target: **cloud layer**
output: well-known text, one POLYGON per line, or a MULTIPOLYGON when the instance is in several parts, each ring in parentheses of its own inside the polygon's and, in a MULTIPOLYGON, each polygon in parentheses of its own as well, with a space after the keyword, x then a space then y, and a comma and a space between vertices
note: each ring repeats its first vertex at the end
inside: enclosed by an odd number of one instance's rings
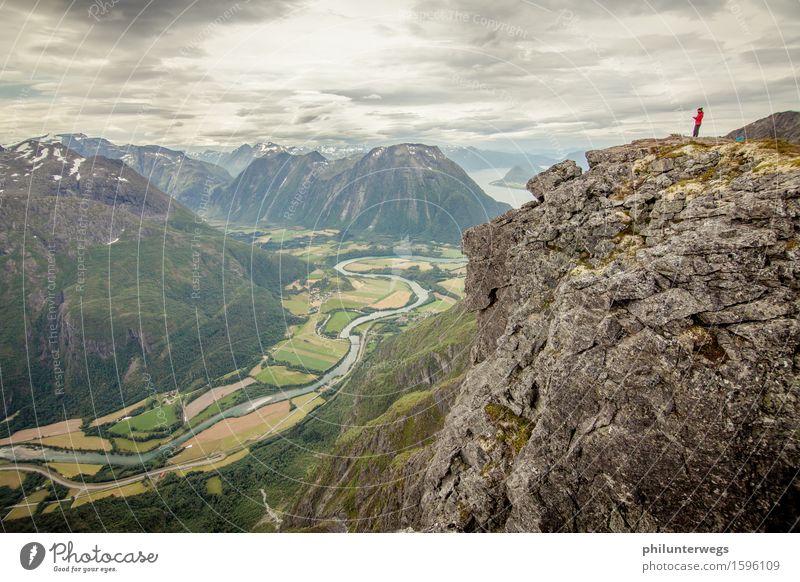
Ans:
POLYGON ((40 3, 16 0, 2 3, 4 63, 0 71, 1 143, 46 132, 80 131, 122 141, 202 148, 268 140, 299 144, 307 141, 385 143, 405 140, 473 145, 508 150, 563 150, 689 130, 692 111, 700 104, 706 108, 705 134, 720 134, 775 111, 796 108, 800 98, 796 67, 800 56, 800 28, 796 0, 778 2, 650 0, 642 3, 613 0, 585 2, 498 0, 459 0, 374 2, 344 1, 81 0, 40 3))

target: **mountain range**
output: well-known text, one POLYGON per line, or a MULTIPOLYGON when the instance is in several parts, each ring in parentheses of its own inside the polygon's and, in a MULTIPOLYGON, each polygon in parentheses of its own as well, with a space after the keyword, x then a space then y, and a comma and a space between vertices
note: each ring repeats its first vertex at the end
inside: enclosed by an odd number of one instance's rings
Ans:
POLYGON ((236 176, 257 158, 280 152, 284 152, 295 155, 300 155, 315 152, 319 153, 327 159, 334 160, 354 156, 363 155, 369 148, 362 145, 333 145, 319 144, 315 146, 308 145, 298 146, 285 146, 270 142, 260 143, 244 144, 231 151, 206 150, 202 152, 191 152, 187 154, 191 157, 223 167, 229 172, 231 176, 236 176))
POLYGON ((4 423, 0 426, 3 433, 25 426, 41 425, 75 415, 93 417, 154 392, 200 385, 255 361, 265 347, 283 338, 287 317, 279 301, 280 287, 302 274, 302 264, 291 257, 277 257, 226 237, 118 159, 82 155, 57 142, 28 140, 0 152, 0 167, 4 168, 0 214, 0 366, 2 370, 4 423))
POLYGON ((61 134, 61 143, 82 156, 102 156, 110 159, 121 160, 138 173, 146 178, 155 186, 195 210, 208 200, 214 188, 230 181, 231 176, 223 167, 190 157, 183 152, 155 145, 117 145, 103 138, 87 136, 83 134, 61 134))
POLYGON ((62 144, 84 156, 99 156, 122 161, 159 188, 194 210, 227 222, 344 229, 355 230, 368 234, 418 237, 455 243, 459 242, 462 230, 507 211, 511 207, 486 195, 458 164, 449 159, 438 147, 419 144, 404 144, 374 148, 366 153, 360 152, 361 146, 342 146, 335 149, 336 154, 349 153, 348 157, 330 158, 315 150, 272 143, 245 144, 230 152, 208 151, 193 155, 159 146, 117 145, 103 138, 89 137, 83 134, 64 134, 59 136, 62 144))
POLYGON ((235 222, 300 225, 312 228, 336 228, 366 234, 409 236, 458 243, 462 230, 507 211, 510 207, 489 197, 456 163, 446 157, 438 147, 419 144, 400 144, 375 148, 362 157, 328 160, 317 152, 299 155, 280 150, 255 159, 233 182, 216 190, 209 214, 235 222))

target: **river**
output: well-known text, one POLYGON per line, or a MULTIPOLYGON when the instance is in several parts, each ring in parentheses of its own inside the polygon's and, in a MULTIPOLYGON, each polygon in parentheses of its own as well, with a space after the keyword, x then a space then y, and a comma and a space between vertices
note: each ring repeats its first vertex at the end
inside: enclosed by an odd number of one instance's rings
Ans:
MULTIPOLYGON (((97 452, 76 452, 21 444, 12 446, 0 447, 0 458, 16 461, 72 462, 121 466, 132 466, 141 465, 161 456, 168 456, 178 447, 207 428, 226 418, 243 416, 266 405, 304 395, 327 385, 331 386, 347 375, 361 357, 361 337, 351 332, 361 324, 408 312, 424 304, 431 293, 416 282, 394 274, 372 274, 347 271, 346 266, 354 262, 375 259, 384 259, 388 257, 359 257, 338 262, 333 269, 347 277, 372 278, 386 278, 404 283, 410 287, 416 298, 414 302, 401 308, 380 310, 360 316, 346 325, 339 334, 340 339, 349 339, 350 345, 347 354, 337 365, 311 384, 285 390, 231 407, 211 417, 167 443, 146 453, 132 454, 97 452)), ((464 260, 413 256, 413 260, 423 260, 429 262, 460 262, 464 260)))

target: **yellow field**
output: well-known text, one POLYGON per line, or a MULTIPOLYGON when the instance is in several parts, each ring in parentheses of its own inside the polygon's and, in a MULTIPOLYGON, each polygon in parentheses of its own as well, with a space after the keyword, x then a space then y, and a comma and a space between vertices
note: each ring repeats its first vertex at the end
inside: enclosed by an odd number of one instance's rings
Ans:
POLYGON ((465 278, 458 278, 454 278, 442 281, 439 284, 445 289, 462 297, 464 293, 465 278))
POLYGON ((18 488, 24 480, 25 476, 23 472, 17 471, 8 471, 4 470, 0 472, 0 486, 3 486, 11 488, 18 488))
POLYGON ((265 406, 244 416, 226 419, 210 427, 185 443, 183 450, 169 462, 174 464, 188 462, 220 452, 236 448, 247 442, 261 439, 267 436, 284 431, 298 423, 312 410, 323 403, 324 399, 315 392, 291 400, 291 404, 297 408, 290 409, 290 401, 284 401, 265 406))
POLYGON ((53 502, 51 503, 50 503, 44 508, 42 512, 43 514, 52 513, 56 511, 60 505, 59 502, 53 502))
MULTIPOLYGON (((237 462, 249 454, 249 449, 246 448, 229 455, 219 461, 198 466, 179 470, 174 472, 176 476, 179 476, 183 477, 193 472, 206 472, 215 471, 230 464, 237 462)), ((172 459, 169 463, 173 463, 172 459)))
POLYGON ((0 439, 0 446, 36 440, 40 438, 62 435, 72 432, 77 431, 82 423, 81 419, 71 419, 43 426, 21 430, 14 433, 8 437, 0 439))
POLYGON ((66 463, 52 462, 47 465, 58 473, 67 478, 71 478, 80 474, 89 475, 95 475, 102 467, 102 465, 96 464, 66 463))
POLYGON ((427 271, 432 269, 431 262, 400 258, 383 258, 381 259, 372 259, 351 263, 345 268, 349 271, 356 272, 367 272, 371 270, 383 269, 388 268, 401 270, 408 269, 412 267, 418 267, 422 271, 427 271))
POLYGON ((127 497, 144 493, 153 489, 149 481, 140 481, 119 487, 114 487, 100 491, 89 491, 77 498, 71 506, 73 509, 85 504, 94 502, 107 497, 127 497))
POLYGON ((406 305, 409 301, 412 295, 411 291, 399 290, 379 301, 369 306, 375 309, 389 309, 400 308, 406 305))
POLYGON ((236 382, 211 389, 192 401, 184 407, 184 415, 189 421, 214 402, 235 391, 254 383, 255 379, 248 377, 236 382))
POLYGON ((93 427, 108 423, 117 421, 126 416, 130 415, 130 413, 143 406, 147 403, 149 397, 148 397, 127 406, 121 409, 98 418, 93 421, 89 426, 93 427))
POLYGON ((356 308, 361 308, 379 301, 400 290, 409 290, 408 286, 401 282, 385 279, 351 278, 350 281, 355 289, 351 291, 334 292, 333 296, 325 302, 320 311, 325 313, 339 309, 356 308))
POLYGON ((262 369, 256 374, 255 379, 264 384, 269 384, 280 387, 287 386, 307 384, 316 379, 315 375, 308 374, 281 366, 272 365, 262 369))
POLYGON ((104 438, 93 436, 87 436, 81 431, 76 431, 65 434, 46 438, 41 441, 44 445, 66 449, 95 450, 110 451, 112 447, 110 442, 104 438))
POLYGON ((285 295, 282 299, 282 303, 284 308, 294 315, 303 316, 308 313, 310 306, 310 299, 308 293, 298 293, 300 294, 285 295))
POLYGON ((221 478, 218 476, 211 476, 206 482, 206 490, 209 494, 216 495, 221 495, 223 492, 223 484, 221 478))
POLYGON ((30 518, 35 511, 39 503, 48 495, 49 490, 45 488, 34 492, 26 497, 20 502, 20 506, 12 509, 3 520, 9 520, 21 518, 30 518))

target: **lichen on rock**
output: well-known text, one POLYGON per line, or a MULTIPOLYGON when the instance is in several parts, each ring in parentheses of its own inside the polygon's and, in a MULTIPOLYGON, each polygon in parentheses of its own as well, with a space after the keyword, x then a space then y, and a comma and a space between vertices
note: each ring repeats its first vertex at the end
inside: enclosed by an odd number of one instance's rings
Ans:
POLYGON ((798 321, 798 234, 800 210, 800 169, 795 149, 726 140, 673 138, 647 141, 587 153, 589 172, 565 161, 530 180, 529 188, 542 204, 529 204, 466 232, 462 243, 469 258, 465 304, 478 313, 478 333, 472 355, 473 364, 436 440, 426 474, 417 529, 473 531, 787 531, 798 519, 798 383, 800 328, 798 321))

